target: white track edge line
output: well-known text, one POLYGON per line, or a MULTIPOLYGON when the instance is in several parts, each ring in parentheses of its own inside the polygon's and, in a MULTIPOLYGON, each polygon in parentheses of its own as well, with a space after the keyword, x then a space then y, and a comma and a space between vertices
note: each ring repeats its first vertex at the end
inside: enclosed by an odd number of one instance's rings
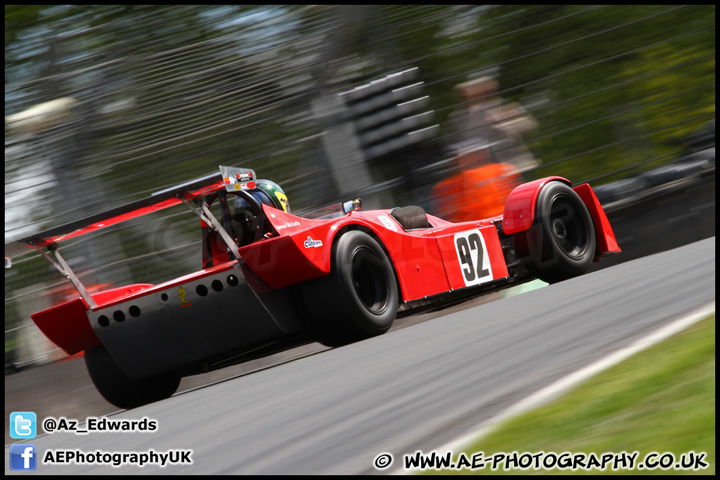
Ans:
MULTIPOLYGON (((617 364, 635 354, 652 346, 689 327, 715 311, 714 301, 668 324, 627 346, 579 370, 564 377, 513 405, 496 416, 481 423, 468 434, 437 449, 434 451, 459 453, 488 434, 502 422, 550 402, 587 379, 617 364)), ((402 472, 395 473, 412 473, 412 471, 402 472)))

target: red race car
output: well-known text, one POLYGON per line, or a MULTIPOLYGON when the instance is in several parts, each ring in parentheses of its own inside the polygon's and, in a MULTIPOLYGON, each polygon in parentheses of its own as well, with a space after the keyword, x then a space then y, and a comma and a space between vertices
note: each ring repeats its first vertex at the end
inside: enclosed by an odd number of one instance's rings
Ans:
POLYGON ((553 283, 585 273, 595 259, 620 251, 607 217, 589 184, 572 187, 566 179, 552 176, 517 186, 508 197, 502 216, 459 223, 444 221, 414 206, 384 210, 362 211, 360 199, 330 206, 300 216, 291 214, 284 191, 275 183, 258 179, 252 169, 220 167, 221 173, 165 190, 142 200, 7 244, 6 259, 36 249, 74 284, 81 296, 31 315, 36 324, 48 338, 69 354, 83 352, 90 375, 101 395, 120 408, 130 408, 169 397, 176 391, 181 377, 228 366, 316 340, 328 346, 338 346, 387 332, 398 313, 451 303, 460 299, 538 278, 553 283), (202 221, 202 268, 197 272, 159 284, 135 284, 90 294, 60 255, 57 243, 184 202, 202 221))

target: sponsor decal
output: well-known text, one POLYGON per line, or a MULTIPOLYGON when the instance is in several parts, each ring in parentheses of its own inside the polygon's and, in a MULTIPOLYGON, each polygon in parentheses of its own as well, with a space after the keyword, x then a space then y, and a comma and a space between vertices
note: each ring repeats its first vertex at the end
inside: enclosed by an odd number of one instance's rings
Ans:
POLYGON ((276 228, 278 229, 276 230, 281 230, 287 228, 299 226, 301 225, 299 221, 291 221, 293 222, 288 222, 282 225, 278 225, 276 228))
POLYGON ((315 248, 319 247, 323 245, 323 242, 320 240, 314 240, 309 235, 307 239, 304 243, 304 247, 307 248, 315 247, 315 248))
POLYGON ((182 302, 181 307, 187 307, 192 305, 192 303, 188 303, 185 297, 187 295, 187 291, 182 287, 181 286, 178 290, 178 296, 182 302))
POLYGON ((224 177, 224 183, 229 189, 231 185, 235 190, 248 189, 252 189, 256 187, 256 182, 250 181, 252 178, 252 174, 244 174, 246 175, 237 174, 236 178, 232 177, 224 177))

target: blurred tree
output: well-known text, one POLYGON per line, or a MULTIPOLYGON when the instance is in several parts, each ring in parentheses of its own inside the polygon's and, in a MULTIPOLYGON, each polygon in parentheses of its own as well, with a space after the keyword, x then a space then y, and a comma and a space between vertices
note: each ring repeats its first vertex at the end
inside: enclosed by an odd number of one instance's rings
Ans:
POLYGON ((483 36, 503 35, 504 49, 489 50, 486 62, 499 66, 500 85, 507 98, 528 103, 542 99, 534 111, 541 128, 530 146, 549 168, 541 168, 537 176, 553 173, 580 179, 597 176, 620 170, 636 165, 648 166, 647 162, 655 158, 667 161, 677 149, 677 140, 702 126, 714 113, 715 32, 714 25, 715 6, 645 6, 617 5, 613 6, 536 6, 528 7, 504 6, 491 9, 482 20, 489 28, 483 29, 483 36))
POLYGON ((217 167, 218 160, 236 162, 246 158, 261 157, 277 139, 286 138, 274 121, 283 106, 287 113, 289 100, 278 84, 281 77, 269 67, 282 63, 283 57, 268 62, 268 54, 282 41, 290 43, 294 34, 279 22, 263 27, 252 21, 242 22, 243 17, 272 18, 295 8, 238 6, 216 7, 186 6, 57 6, 30 8, 22 6, 6 6, 6 76, 10 81, 5 90, 11 101, 6 104, 6 114, 39 101, 65 96, 75 96, 79 102, 74 134, 82 153, 76 166, 88 176, 99 176, 121 191, 146 194, 148 190, 158 188, 156 181, 146 183, 142 180, 171 166, 177 175, 167 182, 178 182, 210 172, 217 167), (252 42, 242 38, 245 30, 255 30, 252 42))

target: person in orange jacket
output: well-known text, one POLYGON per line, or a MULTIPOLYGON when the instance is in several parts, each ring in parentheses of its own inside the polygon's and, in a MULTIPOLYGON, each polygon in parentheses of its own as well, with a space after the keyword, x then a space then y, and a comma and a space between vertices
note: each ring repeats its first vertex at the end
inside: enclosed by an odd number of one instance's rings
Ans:
MULTIPOLYGON (((458 173, 438 183, 432 190, 437 215, 449 221, 457 222, 494 217, 503 214, 505 201, 510 193, 521 181, 520 173, 514 165, 507 163, 497 163, 489 162, 478 166, 462 167, 458 173)), ((472 152, 459 156, 459 164, 464 165, 476 163, 476 158, 483 157, 483 153, 472 152)))
POLYGON ((504 104, 497 94, 497 82, 488 76, 461 84, 457 87, 465 101, 465 107, 451 116, 450 120, 454 125, 453 151, 459 172, 438 183, 432 190, 437 215, 451 221, 461 221, 494 217, 503 213, 505 201, 512 190, 522 182, 521 172, 538 164, 522 142, 522 134, 535 128, 535 120, 521 107, 515 103, 504 104))

